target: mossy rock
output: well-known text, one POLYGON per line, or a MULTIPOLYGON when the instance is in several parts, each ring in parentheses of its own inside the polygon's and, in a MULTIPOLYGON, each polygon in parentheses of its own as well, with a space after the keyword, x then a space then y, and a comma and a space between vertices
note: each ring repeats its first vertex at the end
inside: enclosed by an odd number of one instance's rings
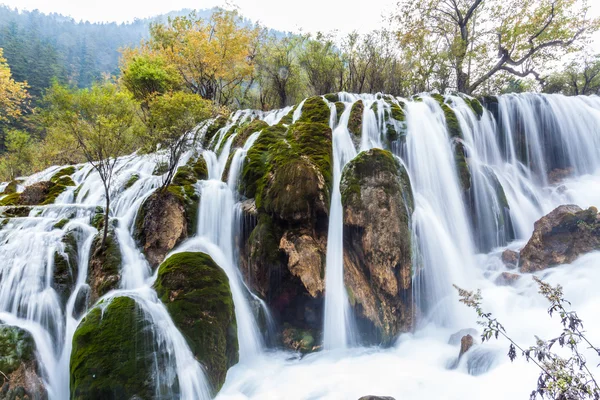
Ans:
POLYGON ((483 117, 484 109, 482 105, 477 98, 466 98, 465 100, 467 103, 471 108, 479 120, 483 117))
POLYGON ((259 119, 255 119, 251 121, 243 124, 238 130, 238 132, 232 144, 232 148, 243 147, 247 140, 253 133, 258 132, 265 128, 269 126, 267 123, 259 119))
POLYGON ((135 173, 133 174, 132 174, 123 187, 124 190, 126 190, 130 188, 140 179, 140 175, 136 173, 135 173))
POLYGON ((335 103, 340 101, 338 93, 330 93, 323 96, 328 101, 332 103, 335 103))
POLYGON ((279 122, 279 124, 289 125, 293 123, 293 115, 298 106, 296 104, 279 122))
POLYGON ((405 122, 406 120, 406 116, 403 107, 404 107, 404 103, 403 102, 401 106, 395 102, 391 102, 391 101, 387 103, 391 106, 390 107, 391 117, 396 120, 401 122, 405 122))
POLYGON ((10 181, 3 191, 2 194, 6 195, 15 193, 16 192, 19 181, 15 180, 11 180, 13 181, 10 181))
POLYGON ((214 138, 215 134, 227 124, 227 117, 221 115, 217 117, 214 121, 207 129, 202 141, 202 147, 206 149, 214 138))
POLYGON ((317 347, 317 341, 316 334, 313 330, 297 328, 289 324, 284 324, 282 334, 282 342, 284 346, 292 350, 305 354, 315 351, 317 347))
POLYGON ((289 141, 295 143, 294 149, 299 155, 308 157, 318 168, 325 181, 327 188, 331 187, 333 182, 332 143, 332 132, 330 128, 327 124, 321 124, 317 123, 309 124, 298 122, 290 128, 288 136, 289 141))
MULTIPOLYGON (((200 199, 200 195, 196 192, 196 188, 193 184, 177 185, 172 184, 167 187, 167 191, 176 197, 184 207, 187 226, 187 232, 188 236, 193 236, 194 233, 197 226, 198 216, 198 211, 200 199)), ((136 219, 136 227, 140 224, 144 217, 138 213, 138 217, 136 219)))
POLYGON ((62 239, 64 250, 63 252, 56 251, 54 254, 54 266, 52 286, 55 290, 61 300, 61 304, 65 305, 73 290, 77 281, 78 271, 78 247, 76 238, 73 232, 68 232, 62 239))
POLYGON ((21 363, 34 360, 35 345, 34 341, 30 333, 20 328, 13 326, 1 324, 0 327, 0 369, 4 374, 9 375, 13 372, 18 369, 21 363))
POLYGON ((57 184, 57 185, 68 186, 76 186, 75 182, 72 180, 70 176, 63 176, 59 178, 58 178, 53 182, 57 184))
POLYGON ((92 293, 92 301, 94 301, 110 291, 118 287, 122 260, 121 252, 114 228, 110 225, 103 250, 101 246, 102 242, 103 230, 100 230, 93 239, 90 254, 88 279, 92 293))
POLYGON ((160 176, 168 172, 169 170, 169 166, 167 162, 159 161, 161 162, 157 162, 154 169, 152 174, 156 176, 160 176))
POLYGON ((364 103, 360 100, 355 102, 352 106, 348 123, 348 129, 351 133, 357 137, 360 137, 362 133, 362 121, 364 109, 364 103))
POLYGON ((336 123, 339 123, 340 118, 343 113, 345 110, 345 105, 343 102, 339 102, 339 101, 335 103, 336 113, 337 119, 336 123))
POLYGON ((322 97, 318 96, 307 98, 303 104, 301 116, 297 122, 307 122, 328 124, 330 115, 330 110, 327 104, 322 97))
POLYGON ((61 178, 63 178, 68 177, 72 175, 76 172, 76 168, 73 166, 63 168, 56 173, 50 178, 50 181, 54 183, 60 183, 61 178))
POLYGON ((237 133, 239 130, 240 126, 237 124, 233 124, 227 131, 223 136, 222 140, 220 141, 220 145, 216 140, 218 138, 215 138, 215 143, 214 142, 215 147, 218 143, 219 144, 218 148, 213 148, 212 150, 218 155, 220 155, 224 149, 225 146, 230 138, 235 135, 234 140, 236 136, 237 138, 237 133))
POLYGON ((0 206, 12 206, 19 205, 20 203, 20 193, 15 192, 7 195, 1 199, 0 200, 0 206))
POLYGON ((104 224, 104 208, 100 206, 96 206, 94 214, 91 219, 90 224, 99 231, 103 230, 104 224))
MULTIPOLYGON (((155 399, 155 385, 153 380, 155 353, 155 340, 150 322, 144 316, 142 311, 134 300, 128 297, 116 297, 107 304, 102 303, 91 310, 82 320, 76 330, 72 342, 73 346, 70 361, 70 387, 72 400, 92 400, 111 399, 128 400, 133 398, 146 399, 155 399)), ((164 355, 159 353, 155 356, 159 358, 164 355)))
POLYGON ((453 139, 454 157, 457 170, 458 174, 459 181, 463 190, 468 191, 471 187, 471 175, 468 163, 466 158, 467 156, 465 147, 463 143, 460 139, 453 139))
POLYGON ((455 112, 451 108, 448 104, 444 103, 440 105, 444 113, 445 117, 446 125, 448 133, 451 138, 461 138, 463 137, 461 128, 455 112))
POLYGON ((224 383, 228 368, 237 363, 238 357, 237 329, 232 296, 227 275, 207 254, 186 252, 172 255, 160 265, 157 279, 154 286, 159 297, 167 308, 175 323, 184 336, 194 355, 205 367, 210 381, 216 392, 224 383))

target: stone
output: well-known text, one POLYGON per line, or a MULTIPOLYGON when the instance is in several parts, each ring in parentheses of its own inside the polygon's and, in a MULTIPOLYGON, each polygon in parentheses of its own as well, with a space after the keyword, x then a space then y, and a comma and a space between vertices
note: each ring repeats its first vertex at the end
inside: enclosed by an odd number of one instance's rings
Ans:
POLYGON ((514 269, 517 267, 519 260, 519 253, 515 251, 508 249, 507 249, 502 252, 501 259, 505 266, 510 269, 514 269))
POLYGON ((572 262, 581 255, 600 249, 600 216, 595 206, 584 210, 575 205, 562 205, 536 222, 532 236, 520 253, 520 259, 519 264, 520 272, 525 273, 539 271, 554 266, 572 262))
POLYGON ((495 281, 496 285, 503 286, 511 286, 517 281, 521 278, 521 275, 513 273, 507 272, 502 272, 496 279, 495 281))

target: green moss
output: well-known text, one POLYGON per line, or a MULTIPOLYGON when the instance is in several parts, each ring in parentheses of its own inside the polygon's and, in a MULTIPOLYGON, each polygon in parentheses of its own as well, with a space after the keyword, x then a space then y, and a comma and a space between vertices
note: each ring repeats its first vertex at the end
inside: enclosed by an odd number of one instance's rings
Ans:
POLYGON ((390 124, 386 124, 386 136, 388 141, 391 142, 395 141, 399 139, 399 135, 394 125, 390 124))
POLYGON ((157 162, 153 171, 153 175, 158 176, 162 175, 168 172, 169 168, 169 166, 167 162, 157 162))
MULTIPOLYGON (((223 138, 218 149, 212 149, 214 150, 216 154, 220 154, 223 150, 227 142, 232 135, 236 134, 237 130, 238 131, 239 127, 236 123, 234 125, 230 127, 223 137, 223 138)), ((218 144, 215 140, 215 146, 218 144)))
POLYGON ((395 102, 391 102, 387 104, 390 104, 391 117, 396 120, 402 122, 406 121, 406 118, 405 113, 402 107, 396 103, 395 102))
MULTIPOLYGON (((140 179, 140 175, 136 173, 133 173, 125 184, 124 187, 125 190, 130 188, 131 187, 140 179)), ((79 188, 78 189, 79 191, 79 188)))
POLYGON ((335 105, 337 117, 337 121, 335 122, 339 123, 340 118, 345 109, 345 104, 342 102, 336 102, 335 105))
POLYGON ((62 219, 53 226, 53 229, 63 229, 65 225, 69 222, 69 219, 65 218, 63 219, 62 219))
POLYGON ((247 140, 253 133, 258 132, 265 128, 269 126, 266 122, 258 119, 255 119, 250 122, 245 123, 240 127, 232 145, 233 148, 239 147, 243 147, 247 140))
POLYGON ((373 149, 359 153, 345 168, 342 175, 342 181, 340 187, 343 206, 350 203, 351 197, 356 196, 352 201, 359 201, 361 196, 361 180, 365 177, 372 175, 374 170, 378 173, 390 173, 398 176, 398 172, 401 168, 400 164, 389 151, 380 149, 373 149))
POLYGON ((195 172, 191 166, 187 165, 182 165, 184 166, 179 167, 173 178, 172 183, 173 185, 178 186, 191 185, 196 183, 198 179, 195 172))
POLYGON ((328 102, 335 103, 340 101, 339 96, 337 93, 331 93, 324 95, 324 97, 328 102))
POLYGON ((296 105, 280 120, 279 124, 289 125, 293 123, 293 115, 298 106, 296 105))
MULTIPOLYGON (((70 372, 71 400, 127 399, 133 398, 148 399, 155 398, 155 394, 152 376, 154 361, 154 339, 150 322, 146 320, 134 300, 128 297, 116 297, 107 304, 101 304, 105 309, 94 307, 81 321, 73 337, 73 346, 70 362, 70 372)), ((157 359, 162 355, 158 352, 157 359)))
POLYGON ((330 127, 326 124, 312 123, 314 124, 296 123, 290 129, 288 135, 289 141, 296 145, 293 146, 296 153, 307 157, 317 166, 325 181, 327 187, 331 187, 333 181, 332 148, 331 139, 332 141, 332 133, 330 127))
POLYGON ((9 182, 2 193, 6 195, 15 193, 17 189, 18 183, 18 181, 16 180, 12 180, 14 181, 9 182))
POLYGON ((362 120, 364 109, 364 103, 360 100, 356 102, 352 106, 348 123, 348 130, 356 136, 360 137, 362 132, 362 120))
POLYGON ((78 199, 76 198, 78 197, 81 190, 83 186, 83 184, 82 184, 78 186, 73 193, 74 199, 78 199))
POLYGON ((456 114, 447 103, 441 103, 440 105, 444 113, 445 117, 446 125, 448 133, 451 138, 462 138, 462 132, 456 114))
POLYGON ((279 245, 281 237, 283 233, 277 225, 273 221, 269 215, 263 213, 259 215, 257 225, 251 233, 247 242, 254 244, 250 257, 250 262, 259 261, 270 265, 274 265, 278 262, 280 254, 279 245))
POLYGON ((154 286, 159 297, 166 306, 175 323, 186 339, 194 355, 205 367, 213 387, 218 391, 224 382, 227 370, 238 361, 237 330, 234 311, 234 306, 227 276, 219 266, 205 253, 188 253, 174 254, 160 265, 157 279, 154 286))
POLYGON ((58 185, 67 186, 76 186, 76 185, 72 179, 68 176, 64 176, 59 178, 52 182, 58 185))
POLYGON ((35 345, 32 336, 26 331, 15 326, 5 325, 0 325, 0 371, 7 375, 18 369, 22 362, 32 361, 34 357, 35 345))
MULTIPOLYGON (((56 183, 50 187, 46 196, 41 203, 41 205, 44 205, 53 204, 58 196, 62 193, 68 188, 64 185, 59 183, 56 183)), ((75 186, 74 182, 68 177, 64 177, 67 178, 72 184, 68 186, 75 186)), ((62 179, 64 178, 59 178, 62 179)))
POLYGON ((205 158, 201 156, 196 159, 196 160, 193 164, 188 163, 192 168, 198 180, 204 180, 208 179, 208 169, 205 158))
POLYGON ((468 164, 466 158, 466 150, 461 140, 453 140, 454 150, 454 157, 458 174, 459 180, 464 191, 470 190, 471 184, 471 175, 468 164))
POLYGON ((76 283, 78 270, 77 266, 78 256, 78 249, 76 237, 73 232, 69 232, 63 237, 62 241, 64 245, 64 252, 54 252, 54 266, 52 287, 53 286, 61 300, 62 304, 65 305, 76 283))
POLYGON ((235 154, 233 151, 232 153, 230 153, 228 157, 222 174, 221 179, 223 182, 227 182, 228 181, 230 166, 231 168, 231 163, 235 154))
POLYGON ((299 122, 306 122, 321 123, 328 124, 330 115, 330 110, 323 98, 319 96, 315 96, 307 99, 305 101, 302 108, 302 113, 298 121, 299 122))
POLYGON ((104 225, 104 208, 100 206, 95 207, 95 212, 92 218, 90 224, 98 230, 102 230, 104 225))
MULTIPOLYGON (((168 192, 174 195, 183 206, 185 213, 188 230, 188 236, 192 236, 197 225, 198 209, 200 197, 196 192, 195 186, 191 184, 183 185, 180 186, 172 184, 167 187, 168 192)), ((142 211, 143 206, 138 213, 136 220, 136 226, 142 226, 144 215, 142 211)))
POLYGON ((475 98, 470 98, 467 102, 471 107, 474 112, 477 116, 480 120, 483 115, 484 110, 482 105, 479 101, 479 100, 475 98))
POLYGON ((227 117, 223 116, 219 116, 207 129, 205 134, 203 138, 202 145, 203 148, 208 148, 209 143, 210 143, 217 132, 226 125, 227 121, 227 117))
POLYGON ((20 201, 20 193, 13 193, 8 195, 7 195, 1 199, 0 200, 0 206, 6 206, 19 205, 20 201))
POLYGON ((2 215, 6 216, 7 217, 25 217, 29 216, 30 213, 32 208, 28 206, 18 206, 10 207, 11 206, 8 207, 2 211, 2 215))
POLYGON ((53 175, 50 179, 51 182, 56 183, 60 183, 60 179, 63 178, 68 177, 72 175, 76 172, 76 168, 74 166, 70 166, 65 168, 64 168, 59 171, 53 175))

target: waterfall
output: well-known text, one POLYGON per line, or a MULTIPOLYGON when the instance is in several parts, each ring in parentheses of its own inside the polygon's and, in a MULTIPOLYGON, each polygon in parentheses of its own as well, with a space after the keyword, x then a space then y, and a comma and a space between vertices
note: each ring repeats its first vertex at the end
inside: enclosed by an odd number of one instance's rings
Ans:
MULTIPOLYGON (((171 252, 200 251, 207 253, 227 273, 235 307, 241 363, 232 368, 218 399, 253 398, 355 398, 377 391, 400 398, 479 398, 492 380, 512 381, 490 396, 497 399, 527 395, 535 376, 526 364, 505 365, 504 353, 491 344, 478 346, 480 360, 489 360, 485 376, 473 378, 465 361, 455 372, 446 370, 446 359, 456 356, 456 349, 447 344, 449 334, 474 325, 471 312, 458 302, 452 283, 469 288, 481 288, 488 308, 523 342, 553 326, 543 321, 545 304, 536 297, 537 289, 524 277, 513 287, 498 286, 493 282, 500 272, 507 272, 499 257, 505 248, 518 250, 531 235, 535 221, 561 204, 573 203, 583 207, 600 206, 600 99, 596 97, 565 97, 560 95, 510 94, 488 99, 482 112, 476 112, 468 95, 421 95, 406 100, 389 96, 338 93, 340 104, 328 103, 331 110, 333 184, 331 191, 326 253, 323 346, 328 351, 292 360, 288 352, 265 351, 264 326, 257 324, 257 312, 268 316, 268 305, 252 293, 238 266, 238 242, 242 214, 238 189, 246 156, 261 134, 252 131, 241 148, 235 127, 257 118, 273 126, 292 111, 292 107, 266 112, 251 110, 238 111, 215 133, 206 149, 193 149, 181 158, 181 166, 200 150, 208 168, 208 179, 194 184, 200 200, 196 233, 171 252), (410 221, 415 252, 413 259, 413 294, 419 321, 415 332, 403 335, 391 349, 362 349, 360 345, 344 283, 343 210, 339 185, 345 166, 360 152, 376 147, 392 150, 407 169, 415 202, 410 221), (363 105, 360 137, 348 129, 352 107, 359 100, 363 105), (451 135, 448 108, 455 116, 461 134, 451 135), (401 108, 404 120, 393 120, 391 106, 401 108), (395 138, 387 134, 392 127, 399 134, 395 138), (468 185, 462 174, 468 166, 468 185)), ((30 332, 35 342, 42 377, 51 400, 69 399, 69 368, 73 334, 87 311, 80 300, 88 295, 88 262, 97 230, 89 224, 98 206, 105 205, 101 179, 89 164, 77 165, 72 178, 77 185, 64 191, 52 205, 30 207, 25 215, 3 220, 0 231, 0 320, 30 332), (76 278, 67 296, 62 294, 54 280, 56 255, 68 258, 67 239, 74 241, 77 251, 76 278)), ((155 358, 153 381, 157 397, 208 400, 211 395, 203 370, 152 287, 157 277, 132 237, 137 213, 144 201, 162 184, 162 176, 153 175, 158 155, 132 155, 119 158, 115 171, 110 218, 122 256, 120 286, 103 297, 95 307, 104 307, 117 296, 132 297, 151 328, 155 358), (133 184, 126 184, 135 174, 139 177, 133 184)), ((592 319, 600 300, 594 285, 598 276, 599 253, 592 253, 571 264, 544 271, 544 279, 564 285, 566 295, 581 312, 590 334, 600 338, 600 326, 592 319)), ((16 190, 50 178, 63 167, 57 166, 25 178, 16 190)), ((303 102, 294 109, 292 122, 302 117, 303 102)))

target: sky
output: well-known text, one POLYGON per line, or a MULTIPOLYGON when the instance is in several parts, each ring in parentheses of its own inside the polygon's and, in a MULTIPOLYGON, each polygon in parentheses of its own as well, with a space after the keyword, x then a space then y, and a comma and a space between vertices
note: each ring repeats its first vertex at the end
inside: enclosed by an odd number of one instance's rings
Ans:
POLYGON ((237 6, 243 16, 275 30, 296 32, 301 31, 314 33, 318 31, 329 32, 336 30, 343 34, 353 31, 366 32, 380 27, 384 15, 389 15, 397 0, 291 0, 132 0, 0 0, 0 3, 21 9, 31 10, 38 9, 45 13, 55 12, 72 17, 77 20, 88 20, 92 22, 113 21, 122 22, 131 21, 135 18, 143 18, 185 8, 204 9, 227 4, 237 6))

